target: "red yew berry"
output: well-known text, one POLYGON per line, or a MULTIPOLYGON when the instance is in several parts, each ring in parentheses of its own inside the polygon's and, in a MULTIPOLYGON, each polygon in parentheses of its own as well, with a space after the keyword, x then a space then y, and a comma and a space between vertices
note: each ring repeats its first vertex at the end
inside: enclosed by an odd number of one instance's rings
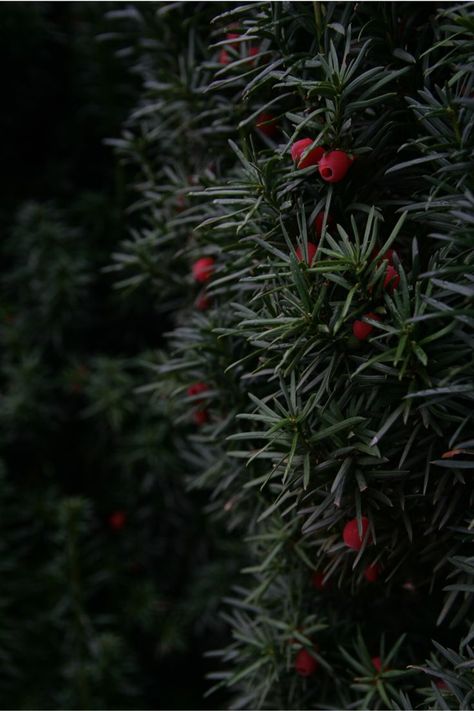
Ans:
POLYGON ((376 564, 369 565, 365 568, 364 572, 364 576, 368 582, 372 583, 377 581, 380 573, 380 568, 379 564, 375 563, 376 564))
POLYGON ((221 65, 226 65, 230 63, 231 59, 229 55, 229 54, 223 46, 220 50, 218 60, 221 65))
POLYGON ((400 281, 400 276, 396 269, 390 264, 387 267, 386 274, 384 280, 384 288, 388 291, 392 293, 398 288, 400 281))
POLYGON ((113 530, 117 531, 122 529, 126 522, 126 512, 118 510, 114 512, 108 517, 108 521, 109 527, 113 530))
POLYGON ((308 148, 313 144, 313 140, 309 138, 297 140, 292 146, 290 153, 291 153, 291 157, 299 170, 311 166, 318 165, 319 162, 324 153, 324 148, 320 146, 316 146, 308 151, 308 148), (302 157, 305 152, 307 154, 302 157))
POLYGON ((369 522, 367 516, 362 516, 361 521, 362 537, 359 533, 358 524, 358 520, 355 518, 347 522, 343 530, 343 540, 346 546, 355 550, 360 550, 364 542, 371 543, 371 538, 369 532, 368 534, 369 522))
POLYGON ((193 413, 193 419, 196 425, 201 426, 205 424, 208 420, 209 419, 208 412, 205 410, 198 410, 193 413))
POLYGON ((372 254, 372 260, 379 259, 379 265, 381 261, 388 261, 389 264, 393 266, 393 258, 396 253, 394 249, 389 248, 384 254, 380 255, 380 251, 377 247, 372 254))
POLYGON ((377 673, 380 673, 382 670, 382 663, 381 658, 377 656, 378 657, 373 657, 371 660, 373 665, 376 670, 377 673))
POLYGON ((198 310, 203 311, 207 310, 211 305, 211 301, 207 294, 203 292, 198 296, 196 300, 195 305, 198 310))
MULTIPOLYGON (((208 391, 209 389, 208 385, 203 382, 196 382, 188 387, 187 392, 188 396, 191 397, 208 391)), ((202 398, 194 400, 198 403, 203 402, 202 398)))
POLYGON ((325 576, 323 573, 317 571, 312 574, 312 576, 311 581, 314 588, 320 591, 328 587, 328 582, 327 584, 324 580, 325 576))
POLYGON ((316 671, 319 665, 316 659, 305 649, 301 649, 298 653, 295 660, 295 669, 298 675, 304 677, 308 677, 313 675, 316 671))
POLYGON ((316 216, 314 222, 314 228, 317 236, 320 237, 322 233, 324 219, 326 218, 326 227, 329 228, 334 224, 334 219, 332 215, 324 212, 319 212, 316 216))
POLYGON ((442 690, 447 689, 447 685, 446 682, 441 679, 438 679, 435 683, 435 684, 437 688, 442 690))
POLYGON ((331 183, 336 183, 341 181, 346 175, 349 169, 352 164, 353 160, 346 152, 338 150, 326 152, 319 161, 319 172, 324 181, 331 183))
POLYGON ((257 58, 260 53, 260 48, 258 47, 250 47, 248 53, 248 57, 252 57, 256 58, 254 60, 249 62, 254 67, 257 62, 257 58))
POLYGON ((271 138, 275 137, 279 134, 279 130, 275 118, 271 113, 263 112, 258 115, 255 126, 263 134, 271 138))
POLYGON ((210 280, 212 276, 214 269, 215 262, 214 258, 210 257, 202 257, 195 262, 192 267, 192 274, 195 280, 200 283, 204 283, 210 280))
MULTIPOLYGON (((308 242, 307 245, 308 262, 307 263, 311 266, 315 258, 317 251, 317 247, 313 242, 308 242)), ((299 262, 306 262, 306 258, 304 253, 301 247, 296 248, 296 256, 299 262)))
MULTIPOLYGON (((352 326, 353 334, 359 341, 366 340, 372 331, 374 327, 372 325, 361 320, 355 320, 352 326)), ((372 312, 365 314, 364 316, 373 320, 380 321, 380 317, 376 314, 372 312)))

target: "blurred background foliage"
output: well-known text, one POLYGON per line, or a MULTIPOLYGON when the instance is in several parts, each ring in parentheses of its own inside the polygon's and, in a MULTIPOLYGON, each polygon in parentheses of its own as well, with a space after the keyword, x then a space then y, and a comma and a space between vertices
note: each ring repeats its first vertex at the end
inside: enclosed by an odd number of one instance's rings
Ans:
POLYGON ((125 296, 113 288, 113 278, 103 274, 115 244, 125 236, 126 168, 119 165, 105 139, 117 136, 138 95, 140 81, 112 41, 107 14, 120 4, 112 3, 3 3, 0 27, 4 103, 0 118, 3 177, 0 201, 1 261, 0 340, 0 403, 1 437, 0 535, 2 584, 0 588, 0 703, 2 708, 195 708, 202 701, 206 663, 202 652, 223 637, 214 613, 224 578, 212 562, 214 538, 200 510, 199 494, 193 504, 185 494, 181 466, 168 446, 173 435, 165 404, 133 393, 143 380, 142 365, 149 350, 160 345, 166 323, 145 293, 125 296))

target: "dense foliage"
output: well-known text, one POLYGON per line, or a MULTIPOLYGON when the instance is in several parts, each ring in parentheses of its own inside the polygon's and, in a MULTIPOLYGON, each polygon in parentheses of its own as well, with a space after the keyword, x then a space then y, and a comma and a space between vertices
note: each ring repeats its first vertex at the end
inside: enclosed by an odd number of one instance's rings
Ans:
MULTIPOLYGON (((136 94, 137 81, 108 38, 112 26, 106 14, 114 5, 97 3, 7 3, 2 9, 2 51, 6 54, 8 107, 2 114, 4 188, 0 201, 1 241, 0 360, 0 480, 1 571, 0 700, 1 708, 116 708, 199 707, 207 665, 202 659, 216 605, 226 589, 225 575, 216 573, 214 536, 201 513, 199 496, 194 501, 185 494, 181 463, 167 445, 172 432, 165 402, 136 394, 143 381, 143 363, 161 342, 165 324, 146 295, 125 299, 105 272, 114 246, 125 235, 125 175, 104 139, 117 135, 136 94), (186 687, 177 685, 181 665, 191 669, 186 687)), ((231 564, 220 556, 226 571, 231 564)))
POLYGON ((401 3, 256 3, 245 5, 177 4, 124 8, 114 19, 137 39, 125 50, 143 81, 143 95, 115 147, 135 177, 130 236, 117 248, 111 268, 126 294, 146 292, 174 324, 164 353, 148 363, 155 374, 143 390, 165 404, 173 421, 172 438, 192 489, 205 489, 210 519, 241 539, 244 568, 224 609, 234 640, 216 659, 216 686, 231 687, 238 708, 473 708, 472 592, 473 436, 473 48, 474 18, 471 4, 401 3), (299 139, 307 139, 303 167, 295 155, 299 139))

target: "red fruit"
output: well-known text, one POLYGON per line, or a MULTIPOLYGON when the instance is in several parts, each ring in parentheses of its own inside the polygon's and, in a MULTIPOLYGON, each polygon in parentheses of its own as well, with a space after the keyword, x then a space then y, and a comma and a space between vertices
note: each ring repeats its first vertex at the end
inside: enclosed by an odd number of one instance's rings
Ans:
POLYGON ((263 112, 257 117, 256 124, 256 128, 263 134, 269 137, 274 137, 278 135, 279 131, 276 121, 275 117, 271 114, 263 112))
POLYGON ((292 159, 298 168, 301 169, 318 164, 324 153, 324 148, 320 146, 317 146, 312 149, 303 157, 302 156, 313 143, 313 139, 308 138, 297 140, 294 144, 293 144, 290 151, 292 159))
POLYGON ((208 309, 211 305, 211 301, 209 297, 204 293, 201 293, 197 298, 195 304, 196 308, 201 311, 204 311, 208 309))
POLYGON ((210 280, 213 273, 214 269, 215 260, 211 257, 202 257, 195 262, 192 267, 192 274, 195 280, 200 283, 204 283, 210 280))
POLYGON ((360 536, 358 528, 358 520, 355 518, 347 522, 343 530, 343 539, 346 546, 355 550, 360 550, 364 542, 371 543, 371 538, 369 533, 368 535, 369 522, 366 516, 361 517, 362 536, 360 536))
POLYGON ((319 212, 316 216, 314 222, 314 228, 317 236, 320 237, 322 233, 323 223, 325 216, 326 218, 326 226, 327 228, 331 227, 334 223, 334 219, 332 215, 324 212, 319 212))
POLYGON ((368 582, 372 583, 377 581, 380 572, 380 568, 379 564, 375 563, 376 564, 369 565, 365 568, 364 572, 364 576, 368 582))
POLYGON ((378 257, 380 261, 379 260, 379 265, 381 261, 388 261, 390 265, 393 265, 393 257, 395 253, 396 253, 394 249, 390 248, 382 255, 380 255, 380 250, 377 248, 373 250, 372 256, 372 260, 374 260, 378 257))
POLYGON ((324 581, 324 574, 320 572, 314 572, 311 579, 313 587, 320 591, 321 591, 326 587, 326 583, 324 581))
POLYGON ((226 65, 230 63, 231 59, 228 53, 224 47, 223 46, 220 50, 218 60, 221 65, 226 65))
MULTIPOLYGON (((241 36, 237 33, 227 33, 226 36, 226 40, 230 40, 237 39, 241 36)), ((238 43, 232 42, 227 43, 232 47, 234 47, 238 46, 238 43)))
MULTIPOLYGON (((311 266, 315 258, 317 251, 317 247, 313 242, 308 242, 307 245, 308 260, 308 264, 311 266)), ((307 262, 303 251, 301 247, 296 248, 296 256, 299 262, 307 262)))
MULTIPOLYGON (((206 383, 200 382, 196 382, 188 387, 187 392, 188 396, 192 397, 201 393, 208 392, 209 388, 206 383)), ((199 403, 204 401, 202 400, 196 400, 199 403)))
POLYGON ((314 674, 319 665, 316 659, 305 649, 301 649, 298 653, 295 660, 295 669, 298 674, 303 677, 308 677, 314 674))
POLYGON ((373 657, 371 660, 373 665, 377 672, 378 673, 380 673, 382 670, 382 663, 381 658, 377 656, 378 657, 373 657))
POLYGON ((108 519, 108 523, 111 529, 116 530, 121 530, 124 526, 126 522, 126 513, 122 511, 116 511, 110 515, 108 519))
POLYGON ((353 161, 353 160, 346 152, 338 150, 326 152, 319 161, 319 172, 324 181, 331 183, 336 183, 341 181, 347 173, 353 161))
POLYGON ((395 268, 390 264, 387 267, 386 274, 384 280, 384 288, 393 293, 398 287, 400 282, 400 276, 395 268))
POLYGON ((205 410, 196 410, 193 415, 193 419, 196 425, 201 426, 205 424, 208 420, 209 419, 208 412, 205 410))
MULTIPOLYGON (((367 339, 367 338, 373 330, 374 327, 372 325, 361 320, 355 320, 352 325, 353 335, 360 341, 367 339)), ((365 314, 364 316, 373 320, 379 321, 381 320, 379 316, 372 312, 365 314)))
MULTIPOLYGON (((260 52, 260 48, 258 47, 250 47, 248 52, 248 56, 251 57, 256 57, 258 56, 260 52)), ((253 67, 256 63, 256 60, 249 63, 252 65, 253 67)))
POLYGON ((443 680, 439 679, 435 682, 436 687, 439 689, 447 689, 447 684, 443 680))

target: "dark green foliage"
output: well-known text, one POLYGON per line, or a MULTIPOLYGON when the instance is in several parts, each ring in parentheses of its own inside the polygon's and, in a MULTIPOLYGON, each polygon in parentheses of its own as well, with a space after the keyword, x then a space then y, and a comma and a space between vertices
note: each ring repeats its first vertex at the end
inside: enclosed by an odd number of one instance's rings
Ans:
POLYGON ((224 615, 233 632, 233 643, 221 653, 222 670, 213 675, 219 687, 232 687, 239 708, 472 708, 472 576, 473 328, 473 218, 472 5, 440 7, 430 3, 259 3, 229 7, 207 27, 198 24, 202 6, 198 4, 183 56, 166 49, 164 35, 191 18, 184 6, 158 5, 156 17, 168 19, 155 32, 156 58, 139 67, 148 88, 118 146, 121 157, 139 167, 133 217, 138 228, 114 259, 124 287, 152 284, 160 307, 169 310, 175 325, 167 351, 153 366, 158 376, 144 388, 167 398, 184 435, 193 410, 205 407, 210 420, 187 437, 180 451, 196 486, 209 491, 209 512, 245 539, 246 567, 224 615), (295 169, 288 153, 291 143, 306 136, 329 149, 344 149, 357 157, 343 182, 324 183, 315 167, 295 169), (217 263, 207 292, 212 303, 205 313, 192 308, 199 291, 190 278, 193 261, 211 254, 217 263), (372 539, 357 553, 345 547, 341 536, 346 521, 367 515, 372 539), (313 222, 320 211, 331 212, 336 224, 324 226, 313 266, 298 262, 295 249, 316 241, 313 222), (294 673, 295 655, 305 647, 320 661, 316 675, 305 680, 294 673), (356 341, 351 324, 370 312, 380 316, 368 341, 356 341), (276 116, 280 134, 273 139, 255 128, 262 110, 276 116), (393 265, 401 279, 396 291, 384 286, 387 264, 380 256, 394 247, 393 265), (189 384, 204 381, 209 388, 201 404, 187 394, 189 384), (333 588, 317 591, 311 586, 312 571, 324 572, 333 588), (367 564, 381 565, 379 582, 369 584, 363 575, 367 564), (378 674, 370 658, 380 656, 383 670, 378 674), (226 31, 240 35, 226 41, 226 31))
POLYGON ((161 340, 165 324, 145 293, 123 298, 104 271, 114 247, 123 235, 123 173, 102 139, 119 134, 120 121, 133 96, 135 80, 101 33, 111 28, 105 13, 116 6, 85 3, 42 3, 32 6, 19 3, 2 9, 2 44, 15 93, 1 119, 7 149, 4 164, 6 186, 1 198, 0 411, 2 438, 0 449, 0 538, 1 554, 0 707, 5 708, 147 708, 199 705, 204 685, 203 639, 222 638, 214 613, 238 565, 232 554, 233 542, 225 541, 201 514, 199 494, 194 501, 186 496, 184 466, 169 445, 175 435, 166 400, 139 394, 144 364, 161 340), (183 666, 191 669, 185 687, 181 683, 183 666))

